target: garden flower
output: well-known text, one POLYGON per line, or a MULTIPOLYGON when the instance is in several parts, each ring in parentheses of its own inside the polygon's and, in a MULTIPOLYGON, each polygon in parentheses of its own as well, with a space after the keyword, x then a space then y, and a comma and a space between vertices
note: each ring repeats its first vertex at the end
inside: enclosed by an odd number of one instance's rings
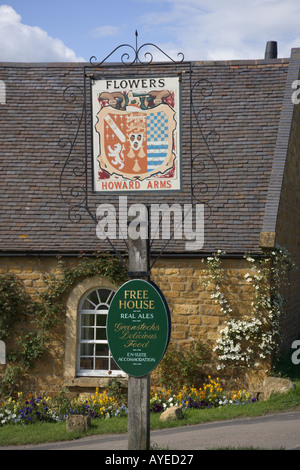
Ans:
MULTIPOLYGON (((126 404, 120 406, 115 398, 108 396, 105 391, 101 392, 98 389, 94 395, 87 399, 79 397, 75 399, 69 400, 63 395, 53 398, 41 396, 37 398, 29 397, 25 400, 21 394, 16 401, 9 399, 0 405, 0 427, 10 423, 31 425, 37 422, 45 421, 50 423, 65 420, 68 415, 73 414, 84 414, 89 416, 93 419, 97 418, 102 419, 108 419, 114 416, 119 417, 127 415, 128 411, 126 404)), ((171 390, 161 389, 155 389, 151 392, 150 401, 150 410, 154 413, 160 413, 168 408, 176 405, 181 406, 183 410, 188 409, 201 409, 222 406, 226 405, 231 406, 248 402, 251 402, 251 396, 245 391, 235 391, 229 397, 225 394, 219 382, 219 377, 215 381, 210 375, 207 382, 200 388, 183 386, 176 396, 171 390)))

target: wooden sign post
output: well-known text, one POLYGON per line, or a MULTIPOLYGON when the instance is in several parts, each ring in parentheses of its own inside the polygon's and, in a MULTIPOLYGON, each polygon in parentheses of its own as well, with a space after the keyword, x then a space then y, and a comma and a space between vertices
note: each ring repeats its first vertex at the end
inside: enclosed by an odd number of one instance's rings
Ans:
MULTIPOLYGON (((129 374, 128 383, 128 450, 150 450, 150 373, 145 376, 141 377, 134 377, 129 374)), ((129 272, 139 273, 140 278, 148 281, 150 279, 149 266, 150 262, 149 257, 149 247, 148 240, 142 239, 133 240, 128 237, 129 272)), ((135 273, 132 277, 136 277, 135 273)))
POLYGON ((109 308, 107 320, 107 337, 110 350, 113 357, 118 366, 128 375, 128 450, 148 450, 150 446, 150 373, 160 362, 166 350, 170 337, 170 317, 168 308, 164 298, 158 287, 150 281, 149 268, 149 251, 147 238, 128 239, 129 265, 128 274, 131 279, 123 284, 115 294, 109 308))

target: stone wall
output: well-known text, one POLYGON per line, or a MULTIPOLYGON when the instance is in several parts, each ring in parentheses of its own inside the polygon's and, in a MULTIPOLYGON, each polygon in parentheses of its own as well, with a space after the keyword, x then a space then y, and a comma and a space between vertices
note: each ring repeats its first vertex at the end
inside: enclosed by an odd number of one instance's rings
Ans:
MULTIPOLYGON (((158 261, 152 271, 152 279, 160 288, 164 294, 170 308, 172 325, 171 340, 179 350, 188 346, 193 340, 199 340, 204 343, 210 341, 214 343, 218 336, 218 332, 224 325, 225 316, 220 310, 219 306, 211 296, 211 292, 203 287, 202 282, 205 271, 205 263, 200 259, 172 259, 165 258, 158 261)), ((66 374, 66 370, 72 370, 66 362, 74 359, 74 354, 69 348, 70 341, 66 341, 66 328, 68 312, 56 331, 51 332, 49 344, 49 350, 37 363, 34 369, 30 371, 23 384, 23 389, 31 392, 53 394, 57 393, 61 387, 69 386, 72 391, 93 391, 96 386, 106 385, 108 379, 90 378, 75 378, 75 372, 66 374)), ((17 257, 5 258, 1 257, 0 262, 0 273, 10 272, 16 274, 24 283, 26 293, 34 296, 36 292, 43 288, 43 273, 48 272, 58 272, 58 260, 53 257, 17 257)), ((223 264, 225 271, 225 291, 229 301, 233 307, 233 314, 238 315, 248 313, 252 296, 251 286, 246 283, 243 275, 248 271, 248 267, 243 259, 226 259, 223 264)), ((76 263, 76 258, 67 261, 76 263)), ((98 280, 92 279, 94 284, 98 280)))
MULTIPOLYGON (((37 361, 35 366, 22 381, 22 390, 34 393, 56 393, 64 385, 62 380, 63 374, 64 346, 64 329, 58 328, 51 332, 51 338, 49 346, 49 351, 45 353, 41 359, 37 361)), ((16 275, 23 282, 25 293, 35 298, 37 292, 44 288, 44 284, 43 275, 48 272, 59 273, 58 260, 54 257, 43 257, 31 256, 25 257, 21 256, 19 257, 0 257, 0 274, 11 273, 16 275)), ((31 328, 30 321, 26 324, 22 323, 21 328, 31 328)), ((10 344, 8 340, 8 349, 10 344)), ((14 341, 13 337, 10 341, 14 341)))
POLYGON ((282 322, 282 326, 285 333, 282 348, 286 351, 291 351, 291 345, 294 339, 299 338, 300 332, 300 250, 300 151, 300 141, 299 137, 300 121, 300 104, 294 106, 294 117, 290 137, 290 141, 284 174, 276 229, 276 242, 287 249, 296 265, 297 269, 290 273, 290 286, 282 292, 283 296, 287 299, 286 312, 282 322))
MULTIPOLYGON (((218 333, 224 326, 225 315, 221 312, 220 307, 210 295, 214 292, 205 288, 203 284, 205 273, 205 263, 200 259, 164 259, 152 270, 152 278, 162 290, 166 298, 172 314, 172 338, 177 344, 178 348, 184 347, 188 343, 194 340, 205 342, 210 341, 214 342, 218 338, 218 333)), ((227 259, 222 262, 225 273, 223 287, 229 302, 233 308, 233 313, 239 316, 249 313, 250 304, 252 299, 252 287, 243 279, 249 268, 244 259, 227 259)))

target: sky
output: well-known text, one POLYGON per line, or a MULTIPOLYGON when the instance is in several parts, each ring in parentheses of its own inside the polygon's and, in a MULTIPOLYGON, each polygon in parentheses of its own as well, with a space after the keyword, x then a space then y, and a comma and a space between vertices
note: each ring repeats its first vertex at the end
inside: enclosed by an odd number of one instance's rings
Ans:
MULTIPOLYGON (((290 57, 291 47, 300 47, 300 0, 112 0, 8 0, 4 2, 0 1, 0 61, 17 62, 67 62, 88 61, 92 55, 100 62, 117 47, 122 44, 128 44, 134 47, 136 42, 135 31, 138 30, 138 46, 152 42, 176 60, 178 53, 183 53, 185 60, 216 60, 263 59, 267 41, 278 41, 278 57, 290 57)), ((120 50, 108 59, 115 62, 120 61, 121 55, 120 50)))

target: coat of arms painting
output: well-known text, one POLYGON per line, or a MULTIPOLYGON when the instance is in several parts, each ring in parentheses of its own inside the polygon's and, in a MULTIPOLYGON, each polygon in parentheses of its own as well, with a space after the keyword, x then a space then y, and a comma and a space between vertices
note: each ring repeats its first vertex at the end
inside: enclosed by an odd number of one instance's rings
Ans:
POLYGON ((176 77, 105 79, 94 80, 92 87, 93 121, 93 156, 94 192, 172 191, 181 189, 180 134, 180 78, 176 77))

